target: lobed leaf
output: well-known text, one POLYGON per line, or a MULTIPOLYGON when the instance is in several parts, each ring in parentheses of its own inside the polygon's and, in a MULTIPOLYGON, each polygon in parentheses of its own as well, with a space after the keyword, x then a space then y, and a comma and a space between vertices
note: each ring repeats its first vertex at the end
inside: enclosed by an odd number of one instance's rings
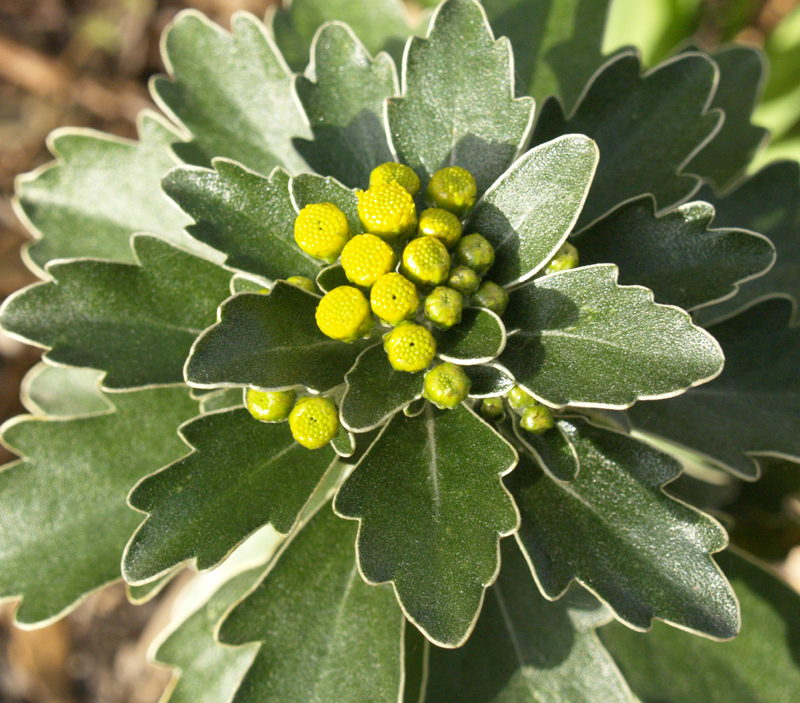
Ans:
POLYGON ((473 398, 495 397, 506 394, 515 384, 513 379, 501 368, 493 364, 482 364, 478 365, 467 366, 463 369, 471 381, 469 396, 473 398))
POLYGON ((354 191, 344 186, 334 178, 329 176, 324 178, 315 174, 302 174, 291 179, 289 188, 294 206, 297 213, 309 204, 324 202, 329 202, 337 206, 346 215, 351 235, 361 234, 365 231, 361 223, 358 213, 358 200, 354 191))
POLYGON ((506 344, 506 331, 501 319, 496 313, 482 308, 467 308, 463 310, 461 322, 437 335, 437 354, 442 360, 464 365, 474 365, 487 363, 499 356, 506 344))
POLYGON ((557 422, 553 428, 541 434, 536 434, 525 431, 520 427, 519 418, 515 414, 512 418, 514 433, 524 448, 528 451, 539 467, 555 481, 568 482, 573 481, 578 475, 580 468, 580 462, 575 448, 569 438, 568 428, 557 422))
POLYGON ((99 389, 102 373, 92 369, 55 366, 40 361, 27 373, 22 382, 21 395, 22 402, 28 412, 35 415, 47 415, 51 417, 65 417, 98 413, 108 411, 111 407, 99 389))

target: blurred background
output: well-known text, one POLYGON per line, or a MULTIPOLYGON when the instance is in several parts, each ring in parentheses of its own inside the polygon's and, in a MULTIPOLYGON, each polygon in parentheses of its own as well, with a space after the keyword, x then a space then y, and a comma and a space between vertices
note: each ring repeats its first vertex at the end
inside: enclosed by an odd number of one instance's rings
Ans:
MULTIPOLYGON (((135 117, 142 108, 154 106, 147 93, 147 80, 152 74, 165 71, 159 53, 159 35, 180 9, 195 7, 226 27, 233 12, 244 9, 261 16, 275 0, 0 0, 0 300, 35 279, 19 258, 27 236, 11 206, 14 177, 51 160, 44 142, 48 133, 59 126, 88 127, 135 139, 135 117)), ((62 622, 30 633, 10 627, 14 603, 0 604, 0 703, 148 703, 158 701, 171 675, 148 665, 144 655, 155 634, 165 625, 171 603, 182 582, 180 578, 160 596, 144 606, 130 606, 121 583, 96 593, 62 622)), ((761 161, 779 156, 800 157, 800 0, 613 0, 604 49, 608 52, 628 43, 638 45, 648 66, 664 58, 678 44, 691 38, 708 48, 733 39, 766 47, 773 67, 756 120, 773 130, 777 143, 761 161)), ((20 381, 40 354, 0 333, 0 422, 23 411, 18 399, 20 381)), ((15 458, 0 446, 0 465, 15 458)), ((412 11, 435 2, 422 0, 412 11)))

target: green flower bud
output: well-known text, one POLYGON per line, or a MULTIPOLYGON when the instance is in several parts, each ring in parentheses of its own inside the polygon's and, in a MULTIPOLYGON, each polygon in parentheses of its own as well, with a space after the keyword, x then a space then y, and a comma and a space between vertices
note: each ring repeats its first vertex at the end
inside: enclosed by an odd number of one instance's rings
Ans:
POLYGON ((466 266, 474 270, 478 275, 483 276, 487 273, 494 263, 495 259, 495 252, 493 246, 481 235, 476 233, 462 237, 458 243, 455 250, 455 260, 458 265, 466 266))
POLYGON ((522 388, 518 386, 514 386, 508 393, 507 396, 510 406, 514 409, 518 410, 537 405, 538 401, 534 398, 522 388))
POLYGON ((481 277, 472 269, 466 266, 457 266, 451 269, 450 276, 447 283, 449 287, 461 293, 463 297, 468 297, 478 290, 481 282, 481 277))
POLYGON ((579 256, 578 251, 574 246, 566 241, 561 247, 556 254, 547 264, 544 270, 544 275, 571 269, 577 267, 579 263, 579 256))
POLYGON ((520 427, 526 431, 535 434, 542 434, 554 426, 554 419, 551 411, 545 406, 540 404, 525 409, 520 420, 520 427))
POLYGON ((461 219, 467 215, 474 205, 477 195, 477 187, 474 177, 466 170, 458 166, 442 168, 433 175, 426 190, 426 201, 432 206, 448 210, 461 219))
POLYGON ((501 397, 484 398, 480 407, 480 412, 485 418, 490 420, 500 418, 504 412, 504 405, 501 397))
POLYGON ((315 283, 310 279, 304 276, 295 276, 287 277, 286 282, 290 284, 312 293, 316 293, 315 283))
POLYGON ((272 392, 260 391, 250 388, 246 394, 246 407, 253 417, 264 422, 280 422, 286 420, 295 402, 296 396, 295 391, 276 391, 272 392))
POLYGON ((461 321, 463 305, 463 297, 459 292, 445 286, 439 286, 433 290, 431 294, 426 297, 424 304, 425 317, 440 329, 447 329, 461 321))
POLYGON ((446 362, 435 367, 426 373, 424 380, 423 396, 441 409, 455 409, 468 395, 471 381, 461 367, 450 362, 446 362))
POLYGON ((499 315, 503 314, 509 302, 509 295, 502 287, 491 281, 484 281, 476 292, 471 296, 471 304, 475 306, 485 308, 499 315))

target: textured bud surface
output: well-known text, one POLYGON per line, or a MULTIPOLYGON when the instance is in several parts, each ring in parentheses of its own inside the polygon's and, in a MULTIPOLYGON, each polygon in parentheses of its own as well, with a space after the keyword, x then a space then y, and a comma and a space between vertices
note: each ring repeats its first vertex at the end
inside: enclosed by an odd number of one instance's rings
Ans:
POLYGON ((310 279, 304 276, 301 276, 291 276, 286 279, 286 282, 293 285, 312 293, 315 293, 316 291, 315 283, 310 279))
POLYGON ((519 386, 514 386, 508 393, 507 395, 510 406, 515 409, 521 409, 536 406, 538 403, 536 399, 519 386))
POLYGON ((472 295, 471 302, 472 305, 485 308, 499 315, 503 314, 509 302, 509 294, 499 285, 491 281, 484 281, 476 292, 472 295))
POLYGON ((253 417, 264 422, 280 422, 286 420, 297 396, 294 391, 260 391, 248 388, 246 396, 246 407, 253 417))
POLYGON ((504 412, 504 407, 502 398, 498 397, 493 397, 489 398, 485 398, 482 402, 480 408, 481 414, 487 419, 496 419, 502 416, 504 412))
POLYGON ((393 368, 399 371, 416 372, 424 370, 432 361, 436 352, 436 342, 429 330, 422 326, 411 322, 404 322, 386 335, 384 339, 384 347, 393 368))
POLYGON ((456 247, 455 252, 455 259, 456 263, 473 269, 478 275, 483 276, 487 273, 494 263, 495 259, 495 254, 494 249, 490 242, 480 234, 474 233, 461 238, 456 247))
POLYGON ((441 329, 447 329, 461 321, 463 305, 463 296, 457 291, 445 286, 438 286, 425 299, 424 307, 425 317, 441 329))
POLYGON ((481 283, 481 277, 472 269, 466 266, 456 266, 451 269, 447 284, 451 288, 461 293, 463 297, 468 297, 478 289, 481 283))
POLYGON ((311 256, 332 263, 340 254, 350 237, 349 226, 345 215, 339 208, 331 203, 317 203, 305 206, 295 220, 294 229, 295 241, 302 250, 311 256))
POLYGON ((545 275, 578 267, 579 262, 579 257, 578 250, 572 244, 565 242, 556 254, 547 264, 544 271, 545 275))
POLYGON ((362 192, 358 192, 358 213, 362 224, 367 231, 380 237, 389 243, 393 243, 402 239, 416 228, 417 224, 416 210, 412 196, 401 186, 393 182, 379 185, 362 192))
POLYGON ((403 164, 392 162, 388 162, 378 166, 371 172, 370 177, 369 187, 373 188, 382 184, 394 182, 404 188, 410 195, 415 196, 419 191, 421 184, 418 176, 411 168, 403 164))
POLYGON ((396 325, 413 317, 420 305, 420 299, 415 285, 405 277, 397 273, 388 273, 380 278, 371 289, 370 300, 373 312, 382 320, 391 325, 396 325))
POLYGON ((309 449, 318 449, 329 443, 337 434, 339 427, 338 413, 335 404, 329 398, 317 397, 303 397, 297 401, 289 416, 289 424, 294 439, 303 446, 309 449))
POLYGON ((326 335, 334 339, 345 341, 353 341, 367 334, 374 324, 369 303, 362 292, 352 286, 339 286, 325 295, 317 306, 316 313, 316 319, 319 329, 326 335))
POLYGON ((468 395, 471 381, 461 367, 450 362, 446 362, 431 369, 425 376, 424 383, 423 396, 441 409, 452 409, 458 406, 468 395))
POLYGON ((449 211, 439 208, 428 208, 420 214, 417 233, 418 237, 429 236, 438 239, 445 245, 448 250, 452 250, 459 240, 462 234, 462 225, 458 218, 449 211))
POLYGON ((526 431, 535 434, 542 434, 554 426, 554 419, 551 411, 545 405, 538 405, 531 407, 527 407, 524 412, 520 421, 520 427, 526 431))
POLYGON ((426 201, 434 207, 442 208, 451 212, 462 220, 473 207, 477 196, 477 187, 474 177, 466 170, 460 167, 454 166, 444 168, 434 173, 426 190, 426 201))
POLYGON ((392 248, 380 238, 372 234, 362 234, 354 237, 347 243, 341 255, 341 262, 348 280, 360 286, 369 287, 373 286, 380 277, 392 271, 397 263, 397 257, 392 248))
POLYGON ((441 241, 432 237, 422 237, 413 240, 406 246, 402 254, 401 271, 406 277, 421 286, 435 287, 447 281, 450 268, 450 255, 445 246, 441 241))

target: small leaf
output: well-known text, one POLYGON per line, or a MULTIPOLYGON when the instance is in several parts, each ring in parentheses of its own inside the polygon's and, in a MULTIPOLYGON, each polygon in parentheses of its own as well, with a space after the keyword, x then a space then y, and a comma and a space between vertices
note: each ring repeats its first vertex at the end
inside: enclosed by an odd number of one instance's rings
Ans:
POLYGON ((484 607, 473 634, 464 646, 455 650, 431 648, 426 703, 492 703, 498 701, 513 703, 568 702, 575 703, 634 703, 625 681, 610 656, 597 639, 594 629, 612 619, 608 610, 583 588, 573 586, 566 596, 553 603, 542 596, 518 547, 512 538, 501 541, 502 567, 499 578, 488 590, 484 607))
POLYGON ((315 174, 302 174, 291 179, 290 186, 290 191, 295 208, 298 214, 306 205, 316 203, 329 202, 337 206, 346 215, 352 236, 364 232, 357 210, 358 202, 355 192, 344 186, 335 179, 329 176, 324 178, 315 174))
POLYGON ((313 279, 319 270, 319 262, 303 252, 294 241, 293 228, 297 214, 292 204, 288 188, 289 175, 277 168, 268 179, 229 161, 214 160, 214 171, 190 167, 175 169, 166 176, 163 182, 164 191, 195 220, 187 229, 193 237, 227 254, 226 265, 270 279, 277 279, 293 275, 303 275, 313 279))
POLYGON ((675 305, 690 310, 733 296, 740 283, 763 274, 775 262, 775 249, 766 237, 739 229, 709 229, 715 214, 713 206, 703 202, 686 203, 660 217, 655 214, 655 203, 651 196, 644 196, 621 206, 583 231, 573 242, 579 251, 582 264, 613 263, 620 267, 620 284, 625 285, 637 284, 652 289, 656 303, 675 305))
POLYGON ((499 316, 491 311, 481 308, 468 308, 463 310, 461 322, 438 335, 437 354, 443 360, 465 365, 475 365, 493 361, 503 350, 506 343, 506 330, 499 316))
POLYGON ((463 405, 452 411, 435 411, 429 403, 424 413, 412 419, 397 413, 339 490, 334 507, 341 516, 360 520, 357 547, 361 572, 370 584, 391 581, 406 615, 433 641, 447 647, 460 646, 470 633, 480 609, 485 589, 496 577, 499 566, 498 539, 517 528, 517 511, 498 478, 512 469, 516 462, 516 452, 505 440, 463 405))
POLYGON ((353 524, 338 518, 324 505, 309 522, 286 543, 259 585, 230 612, 220 627, 219 638, 222 643, 232 645, 262 641, 256 658, 233 698, 233 703, 328 703, 332 701, 368 701, 376 703, 397 703, 402 694, 402 636, 404 620, 389 587, 370 587, 360 578, 353 548, 356 530, 353 524))
POLYGON ((40 362, 29 371, 22 382, 21 397, 24 406, 31 414, 64 417, 105 412, 112 408, 99 390, 101 372, 92 369, 56 366, 40 362))
POLYGON ((202 388, 233 386, 253 386, 268 390, 285 389, 301 385, 320 393, 341 384, 345 374, 353 365, 360 352, 372 342, 365 338, 349 344, 324 336, 316 324, 315 313, 319 298, 290 284, 278 281, 269 295, 242 293, 227 300, 219 309, 219 323, 208 329, 198 338, 186 363, 186 378, 191 385, 202 388))
POLYGON ((668 700, 672 703, 761 703, 791 702, 800 698, 800 646, 796 637, 800 629, 800 599, 795 591, 757 563, 729 550, 718 557, 719 563, 734 587, 742 612, 742 632, 732 642, 718 643, 657 623, 648 634, 635 633, 615 623, 598 631, 602 640, 619 664, 635 692, 646 703, 668 700))
POLYGON ((93 368, 107 372, 103 382, 104 388, 119 389, 183 382, 183 362, 198 334, 213 321, 217 302, 227 296, 230 273, 217 265, 175 248, 159 239, 137 234, 132 241, 139 265, 88 260, 55 262, 47 268, 55 280, 31 286, 8 298, 0 311, 0 321, 5 329, 35 344, 50 348, 44 358, 54 363, 93 368))
POLYGON ((528 279, 541 269, 563 244, 576 222, 590 186, 598 161, 597 147, 591 140, 581 135, 567 135, 529 151, 489 190, 478 204, 466 225, 466 232, 479 232, 489 240, 495 248, 496 258, 490 277, 499 284, 508 285, 528 279))
POLYGON ((314 170, 334 177, 349 187, 367 188, 370 172, 377 166, 393 159, 388 143, 383 121, 384 101, 398 92, 395 64, 387 54, 380 54, 373 60, 348 25, 337 22, 324 25, 317 33, 312 47, 313 61, 305 76, 297 76, 296 90, 310 121, 314 140, 295 139, 295 147, 314 170))
POLYGON ((245 274, 237 273, 231 278, 230 291, 232 295, 241 292, 262 292, 265 288, 269 289, 269 284, 267 280, 245 274))
POLYGON ((323 293, 329 292, 335 288, 342 285, 352 285, 347 277, 341 264, 337 263, 322 269, 317 276, 316 281, 317 285, 323 293))
POLYGON ((475 398, 495 397, 506 394, 514 385, 514 379, 507 374, 503 369, 491 364, 483 364, 479 365, 468 366, 463 369, 471 381, 469 396, 475 398))
MULTIPOLYGON (((197 11, 188 10, 179 14, 169 27, 163 40, 164 61, 173 79, 158 76, 151 84, 153 94, 161 107, 188 130, 195 140, 191 145, 192 161, 207 167, 215 157, 225 157, 239 162, 266 176, 275 166, 282 166, 292 173, 306 169, 306 164, 291 144, 294 137, 311 137, 307 119, 293 93, 291 75, 267 30, 257 18, 245 12, 235 13, 231 21, 233 34, 229 34, 197 11)), ((188 158, 190 152, 184 149, 178 154, 188 158)))
POLYGON ((412 37, 404 55, 403 68, 403 97, 389 99, 387 108, 388 124, 393 148, 399 160, 414 169, 421 178, 423 190, 434 172, 445 166, 461 166, 476 178, 479 194, 484 192, 511 164, 526 140, 532 124, 534 103, 530 98, 515 99, 510 44, 506 38, 495 40, 481 6, 472 0, 448 0, 436 9, 427 38, 412 37))
POLYGON ((758 455, 778 455, 800 462, 800 383, 797 372, 800 362, 800 328, 789 324, 794 318, 794 302, 784 298, 772 298, 753 305, 738 315, 711 326, 709 330, 719 342, 725 354, 725 366, 719 377, 702 388, 692 389, 682 396, 636 406, 630 412, 635 427, 666 438, 699 452, 715 465, 751 481, 758 477, 758 455))
POLYGON ((128 497, 131 506, 149 515, 131 539, 124 558, 123 569, 126 580, 134 584, 149 581, 182 562, 196 557, 198 570, 216 567, 240 542, 268 522, 279 532, 289 534, 300 512, 336 455, 330 446, 313 452, 296 443, 287 423, 262 423, 255 420, 244 407, 200 416, 181 428, 181 435, 194 452, 140 482, 128 497))
POLYGON ((634 52, 624 52, 609 61, 595 74, 568 120, 555 97, 550 99, 542 106, 532 141, 534 146, 568 133, 581 133, 597 141, 601 156, 599 165, 576 229, 581 230, 626 200, 648 193, 653 194, 661 209, 685 200, 700 186, 699 178, 681 172, 682 165, 713 136, 721 123, 723 115, 718 111, 707 112, 707 108, 716 84, 717 70, 713 62, 702 54, 690 53, 677 56, 640 76, 640 60, 634 52))
POLYGON ((532 282, 513 293, 504 320, 510 332, 506 348, 499 360, 524 388, 551 406, 582 405, 624 409, 638 399, 670 396, 715 377, 722 369, 723 357, 718 345, 709 334, 693 325, 688 314, 676 308, 654 304, 651 291, 644 288, 619 286, 616 281, 617 269, 610 265, 596 265, 550 275, 532 282))
POLYGON ((344 426, 340 424, 337 434, 331 442, 331 446, 339 457, 348 458, 354 454, 356 449, 356 443, 354 435, 347 430, 344 426))
POLYGON ((341 402, 341 420, 346 427, 355 432, 363 432, 383 424, 386 419, 422 396, 424 374, 396 371, 390 364, 386 353, 381 344, 377 344, 361 353, 352 369, 345 376, 347 387, 341 402))
POLYGON ((575 448, 570 441, 567 429, 557 422, 553 428, 539 435, 528 432, 520 428, 518 415, 513 417, 513 427, 515 435, 536 461, 540 468, 546 472, 553 480, 564 482, 571 482, 577 477, 580 469, 580 462, 575 448))
POLYGON ((80 418, 45 420, 21 416, 5 424, 2 430, 3 441, 24 459, 5 466, 0 475, 0 541, 4 545, 0 561, 0 598, 23 596, 15 619, 26 626, 50 621, 73 609, 84 596, 105 584, 120 578, 120 559, 125 543, 142 518, 126 506, 125 498, 129 489, 137 480, 184 454, 185 447, 177 435, 177 426, 197 413, 197 406, 184 386, 113 394, 114 410, 80 418))
POLYGON ((546 598, 557 599, 575 578, 614 610, 616 617, 635 629, 648 629, 653 617, 716 638, 732 638, 738 630, 738 607, 732 591, 709 555, 726 547, 727 538, 721 526, 710 517, 667 496, 660 487, 678 476, 682 467, 677 460, 624 435, 586 425, 562 420, 560 424, 570 437, 580 459, 580 474, 572 483, 556 483, 537 470, 526 456, 521 454, 519 467, 506 481, 523 516, 518 538, 546 598))
POLYGON ((140 142, 136 143, 90 130, 64 129, 54 132, 49 141, 49 149, 59 160, 18 178, 16 185, 19 206, 29 231, 41 238, 28 247, 27 255, 41 273, 49 260, 76 257, 93 257, 129 263, 136 261, 130 245, 130 235, 139 232, 148 232, 182 248, 208 255, 208 251, 186 236, 183 229, 189 219, 162 195, 158 186, 161 176, 180 162, 170 153, 170 145, 180 139, 174 129, 155 113, 144 111, 139 121, 140 142))
POLYGON ((245 401, 243 389, 238 387, 228 388, 212 391, 203 396, 200 402, 201 413, 205 415, 217 411, 230 409, 244 405, 245 401))

